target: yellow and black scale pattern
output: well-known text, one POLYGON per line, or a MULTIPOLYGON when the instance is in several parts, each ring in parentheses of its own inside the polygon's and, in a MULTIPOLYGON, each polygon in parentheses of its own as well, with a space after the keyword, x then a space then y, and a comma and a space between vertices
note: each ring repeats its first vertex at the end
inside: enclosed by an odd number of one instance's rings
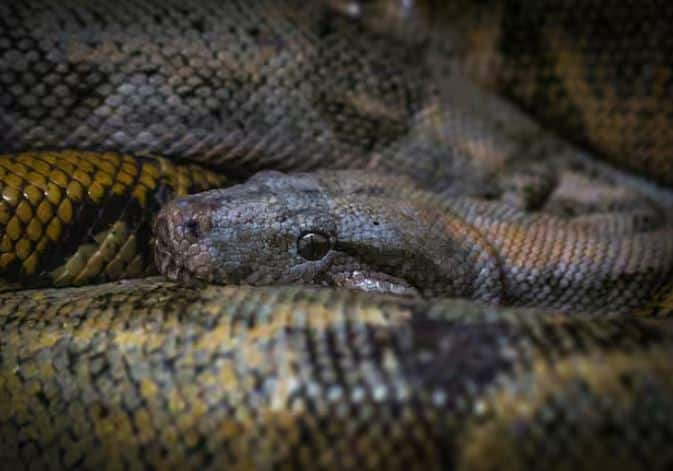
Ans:
POLYGON ((224 177, 193 164, 175 164, 161 157, 74 151, 39 151, 0 156, 0 279, 9 284, 34 285, 78 285, 144 275, 154 271, 150 245, 152 219, 159 207, 173 197, 226 185, 227 181, 224 177))

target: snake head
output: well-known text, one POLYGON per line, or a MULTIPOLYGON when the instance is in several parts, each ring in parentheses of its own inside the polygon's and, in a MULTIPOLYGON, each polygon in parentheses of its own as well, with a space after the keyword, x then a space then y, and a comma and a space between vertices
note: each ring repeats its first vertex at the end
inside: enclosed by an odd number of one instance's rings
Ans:
POLYGON ((244 184, 176 199, 163 207, 155 220, 155 261, 160 272, 169 278, 185 280, 195 278, 215 283, 264 285, 296 283, 314 283, 330 264, 336 242, 336 226, 321 196, 321 190, 313 179, 307 176, 286 176, 277 172, 262 172, 244 184))
POLYGON ((360 290, 400 294, 417 294, 422 290, 431 294, 458 294, 469 289, 482 267, 468 264, 476 247, 459 231, 452 231, 438 211, 405 195, 413 185, 406 180, 354 171, 333 171, 307 174, 284 174, 277 172, 261 172, 244 184, 176 199, 163 207, 155 222, 155 260, 161 273, 170 278, 185 280, 195 278, 214 283, 264 285, 306 284, 352 288, 360 290))

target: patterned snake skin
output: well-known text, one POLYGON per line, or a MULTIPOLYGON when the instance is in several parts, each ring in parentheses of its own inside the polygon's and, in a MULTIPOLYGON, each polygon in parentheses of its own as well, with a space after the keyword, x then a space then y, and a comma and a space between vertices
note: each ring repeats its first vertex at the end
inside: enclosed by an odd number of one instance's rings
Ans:
POLYGON ((598 464, 613 469, 669 469, 673 462, 673 376, 671 324, 659 319, 655 325, 632 318, 592 320, 543 312, 502 310, 455 301, 423 302, 345 292, 299 288, 208 287, 198 290, 151 279, 85 288, 27 291, 0 299, 2 342, 0 421, 1 459, 6 466, 29 462, 36 468, 265 469, 503 469, 594 469, 598 464))
POLYGON ((0 173, 3 179, 0 223, 3 227, 0 272, 3 280, 15 285, 73 285, 140 276, 153 271, 154 266, 145 249, 150 244, 152 216, 169 198, 227 184, 224 177, 194 165, 177 165, 158 157, 133 157, 122 154, 62 151, 4 155, 0 160, 0 173))
MULTIPOLYGON (((488 48, 502 40, 528 42, 506 35, 521 26, 521 1, 502 8, 464 9, 441 31, 410 38, 383 14, 378 25, 360 3, 339 1, 259 0, 79 1, 30 0, 0 3, 0 280, 7 292, 0 294, 0 463, 16 469, 189 469, 348 468, 529 469, 533 467, 568 469, 670 469, 673 414, 673 328, 667 319, 638 318, 595 309, 594 315, 506 309, 447 299, 425 300, 302 287, 191 286, 150 278, 76 288, 68 287, 152 273, 149 229, 156 210, 173 197, 233 183, 263 168, 285 171, 349 168, 405 176, 443 202, 464 198, 498 206, 496 227, 511 227, 518 218, 561 218, 590 239, 643 238, 625 264, 661 263, 661 276, 624 311, 666 316, 672 310, 673 287, 668 264, 670 238, 653 233, 670 231, 673 197, 668 190, 593 161, 587 153, 555 138, 509 103, 476 87, 467 77, 518 100, 551 127, 572 135, 615 162, 671 185, 668 86, 659 55, 638 57, 655 85, 635 89, 652 100, 645 102, 607 93, 603 109, 574 75, 555 90, 543 78, 551 69, 577 71, 577 54, 561 54, 553 64, 532 59, 546 52, 541 46, 518 59, 488 48), (498 64, 497 73, 476 73, 470 61, 484 53, 498 64), (55 289, 23 290, 19 287, 58 285, 55 289)), ((527 262, 530 249, 544 253, 559 234, 546 225, 545 237, 521 240, 515 259, 527 262)), ((558 42, 538 42, 546 47, 569 44, 559 22, 558 42)), ((590 243, 587 256, 601 260, 601 244, 590 243)), ((404 12, 403 2, 385 1, 390 13, 404 12)), ((591 279, 580 262, 577 273, 591 279)), ((661 41, 662 58, 671 42, 661 41)))
POLYGON ((428 0, 406 1, 374 0, 367 2, 328 0, 342 11, 365 20, 378 30, 389 30, 408 40, 418 41, 418 36, 429 29, 435 32, 433 39, 448 53, 453 64, 482 86, 510 97, 545 123, 568 138, 591 148, 613 163, 669 186, 673 185, 673 75, 670 58, 673 54, 673 40, 670 34, 670 25, 673 20, 673 5, 658 1, 646 1, 634 6, 619 0, 458 0, 448 1, 428 0))
POLYGON ((156 261, 162 274, 174 280, 196 278, 215 283, 260 285, 313 284, 400 293, 416 292, 428 297, 458 297, 505 305, 544 307, 579 313, 628 313, 647 307, 670 293, 673 274, 673 229, 670 222, 653 221, 659 215, 652 207, 622 208, 614 214, 600 212, 576 217, 562 217, 517 210, 506 204, 476 198, 454 197, 439 202, 431 193, 418 190, 407 179, 375 176, 356 171, 321 171, 286 175, 276 172, 262 172, 241 185, 179 198, 165 205, 156 219, 156 261), (623 227, 605 223, 619 218, 623 227))
POLYGON ((457 27, 468 32, 461 46, 472 77, 480 83, 510 96, 551 126, 562 130, 565 136, 589 146, 614 163, 648 176, 665 185, 673 186, 673 73, 670 60, 673 50, 670 25, 673 20, 673 6, 665 2, 649 1, 632 7, 618 0, 546 1, 515 0, 490 8, 468 11, 456 16, 457 27))

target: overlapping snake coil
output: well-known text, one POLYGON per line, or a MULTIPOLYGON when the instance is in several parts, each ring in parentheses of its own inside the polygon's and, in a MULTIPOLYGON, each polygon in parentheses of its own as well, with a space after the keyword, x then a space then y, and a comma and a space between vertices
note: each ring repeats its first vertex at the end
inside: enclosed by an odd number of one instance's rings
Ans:
POLYGON ((134 1, 28 0, 0 4, 0 341, 0 463, 9 469, 271 469, 410 469, 670 469, 673 465, 673 336, 669 319, 673 304, 673 267, 666 271, 670 233, 673 229, 673 36, 673 7, 664 3, 586 0, 417 2, 321 0, 163 0, 134 1), (600 273, 638 291, 625 313, 527 310, 448 299, 421 299, 303 286, 250 287, 176 283, 154 276, 151 226, 156 211, 174 197, 239 182, 259 170, 305 171, 349 168, 367 176, 385 173, 405 176, 443 201, 466 197, 501 209, 487 215, 516 250, 511 259, 526 264, 553 246, 567 247, 579 263, 566 267, 580 285, 595 274, 581 258, 602 261, 600 273), (544 223, 546 217, 564 221, 590 241, 579 249, 544 223), (623 264, 600 241, 633 235, 639 241, 623 264), (627 271, 650 263, 662 272, 656 283, 642 284, 627 271), (514 231, 531 216, 543 231, 514 231))

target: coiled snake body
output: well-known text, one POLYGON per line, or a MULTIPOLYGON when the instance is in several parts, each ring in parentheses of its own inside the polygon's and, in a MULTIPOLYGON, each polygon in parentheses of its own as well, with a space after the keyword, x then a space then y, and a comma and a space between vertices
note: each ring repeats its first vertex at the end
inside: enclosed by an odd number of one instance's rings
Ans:
POLYGON ((323 2, 232 1, 96 2, 32 0, 0 6, 0 270, 7 292, 0 295, 0 459, 11 466, 29 468, 269 468, 277 466, 331 468, 591 468, 595 466, 669 468, 673 462, 673 390, 671 325, 664 317, 671 309, 671 192, 595 162, 571 146, 552 137, 512 105, 473 86, 425 42, 405 40, 339 14, 323 2), (291 255, 323 253, 320 246, 299 247, 296 237, 325 235, 326 214, 351 223, 352 240, 336 232, 349 257, 334 272, 303 263, 299 276, 284 282, 319 282, 386 291, 472 297, 493 305, 448 299, 420 299, 302 286, 269 287, 189 285, 153 278, 113 281, 154 272, 149 234, 155 211, 173 197, 233 183, 261 169, 296 171, 347 168, 360 171, 292 176, 260 175, 245 185, 213 193, 227 202, 201 195, 168 205, 163 213, 193 200, 200 210, 176 214, 158 234, 157 253, 164 249, 173 257, 159 268, 177 278, 188 270, 214 281, 213 261, 200 258, 200 243, 181 246, 175 234, 216 228, 214 213, 242 223, 227 251, 207 252, 233 270, 220 272, 226 281, 279 282, 268 271, 251 278, 252 266, 287 267, 286 255, 266 250, 284 246, 291 255), (429 244, 419 258, 426 263, 454 254, 432 287, 434 272, 419 270, 410 247, 439 228, 453 227, 461 237, 429 244), (403 215, 416 222, 420 213, 394 212, 390 202, 438 216, 420 227, 398 224, 403 215), (312 214, 300 211, 290 190, 315 196, 312 214), (277 222, 274 204, 298 210, 277 222), (493 306, 505 303, 560 310, 519 310, 493 306), (308 222, 318 224, 297 233, 279 230, 308 222), (278 193, 261 192, 253 187, 261 182, 278 193), (341 212, 324 212, 337 198, 341 212), (481 237, 494 259, 483 257, 481 237), (494 279, 506 282, 499 296, 494 279))

